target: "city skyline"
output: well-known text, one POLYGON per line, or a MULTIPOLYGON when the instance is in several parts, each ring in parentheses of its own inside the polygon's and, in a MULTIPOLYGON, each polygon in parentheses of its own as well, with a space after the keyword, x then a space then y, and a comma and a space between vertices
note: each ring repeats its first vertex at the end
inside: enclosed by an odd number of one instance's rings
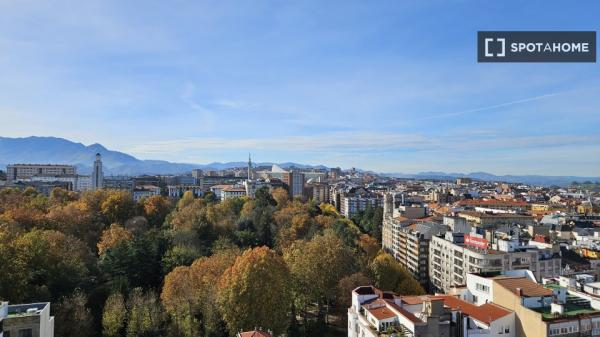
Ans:
POLYGON ((43 4, 11 1, 0 4, 0 70, 4 75, 0 80, 0 135, 9 137, 56 136, 88 144, 97 143, 141 158, 193 163, 243 161, 249 151, 258 162, 294 162, 389 172, 416 173, 422 171, 466 172, 483 171, 498 174, 524 174, 600 176, 600 126, 598 64, 476 64, 476 34, 478 30, 599 30, 595 16, 600 6, 590 1, 571 7, 565 2, 519 4, 519 12, 507 3, 489 4, 463 2, 451 5, 437 1, 415 4, 387 3, 376 8, 356 2, 285 4, 228 2, 170 5, 146 4, 143 12, 136 11, 142 3, 95 2, 43 4))

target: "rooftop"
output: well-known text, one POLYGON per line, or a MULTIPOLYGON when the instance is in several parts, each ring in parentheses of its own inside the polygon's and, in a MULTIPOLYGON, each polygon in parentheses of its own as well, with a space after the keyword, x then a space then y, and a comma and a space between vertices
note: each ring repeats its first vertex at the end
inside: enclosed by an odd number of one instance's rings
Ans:
POLYGON ((11 305, 8 306, 8 317, 33 316, 40 315, 41 311, 45 308, 51 304, 47 302, 43 302, 41 303, 11 305))
POLYGON ((518 277, 514 278, 508 277, 499 277, 494 279, 494 281, 506 289, 514 293, 519 293, 520 290, 520 296, 525 297, 532 297, 551 296, 553 295, 553 291, 539 284, 532 281, 528 278, 524 277, 518 277))

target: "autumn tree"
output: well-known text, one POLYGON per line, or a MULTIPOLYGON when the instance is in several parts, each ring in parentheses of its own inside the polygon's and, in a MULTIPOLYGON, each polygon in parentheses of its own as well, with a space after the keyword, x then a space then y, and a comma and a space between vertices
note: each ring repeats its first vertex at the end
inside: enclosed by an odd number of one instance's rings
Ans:
POLYGON ((171 202, 167 198, 157 195, 142 199, 140 203, 143 211, 144 216, 147 218, 148 222, 151 227, 158 227, 162 226, 168 214, 171 212, 172 206, 171 202))
POLYGON ((62 297, 69 294, 78 287, 85 287, 91 270, 95 267, 93 256, 84 243, 75 238, 56 231, 48 230, 34 230, 14 240, 16 254, 12 257, 25 265, 27 273, 26 281, 29 295, 25 297, 25 301, 34 301, 47 300, 56 301, 62 297))
POLYGON ((105 303, 102 318, 103 336, 108 337, 119 337, 124 335, 127 315, 127 309, 125 305, 125 301, 123 295, 120 293, 114 293, 109 296, 105 303))
POLYGON ((316 236, 309 241, 297 241, 289 248, 284 251, 284 258, 290 269, 292 275, 296 298, 300 300, 300 305, 304 306, 310 302, 328 306, 335 298, 339 281, 344 277, 352 273, 354 269, 352 252, 333 232, 328 230, 322 235, 316 236))
POLYGON ((289 288, 289 270, 281 257, 267 247, 263 247, 246 250, 241 256, 237 258, 234 264, 224 272, 219 281, 218 301, 221 313, 230 331, 248 330, 258 326, 272 329, 276 335, 285 331, 289 323, 288 310, 291 298, 289 288))
POLYGON ((129 192, 118 190, 111 190, 107 198, 102 202, 101 207, 101 213, 106 216, 110 223, 125 223, 134 213, 135 208, 135 204, 131 195, 129 192))
POLYGON ((165 322, 165 316, 160 302, 155 292, 151 290, 145 292, 140 288, 135 288, 129 295, 126 305, 128 314, 127 318, 126 337, 157 337, 164 336, 165 322))
POLYGON ((125 241, 131 241, 134 235, 128 230, 124 228, 117 224, 112 224, 109 229, 106 229, 102 234, 100 240, 97 245, 98 253, 99 255, 103 255, 107 249, 110 249, 125 241))
POLYGON ((403 295, 417 295, 426 293, 420 285, 412 276, 409 272, 404 269, 389 253, 381 252, 373 261, 370 266, 370 269, 376 286, 382 290, 393 291, 403 295))
POLYGON ((337 303, 341 305, 344 309, 351 306, 351 292, 356 288, 360 286, 365 286, 373 284, 369 277, 360 272, 350 275, 344 277, 338 282, 337 303))
POLYGON ((87 307, 87 299, 85 294, 81 290, 77 290, 71 295, 63 298, 54 306, 55 326, 55 335, 58 337, 67 337, 71 336, 76 337, 96 336, 93 332, 93 323, 90 311, 87 307))

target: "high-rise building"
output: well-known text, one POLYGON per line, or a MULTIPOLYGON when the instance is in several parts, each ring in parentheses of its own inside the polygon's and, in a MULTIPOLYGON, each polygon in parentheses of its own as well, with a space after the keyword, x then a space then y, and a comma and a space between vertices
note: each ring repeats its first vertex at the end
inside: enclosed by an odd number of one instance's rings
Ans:
POLYGON ((282 173, 282 181, 287 185, 289 194, 293 198, 299 196, 303 196, 304 188, 304 174, 294 170, 282 173))
POLYGON ((102 165, 101 154, 97 153, 95 158, 92 177, 92 188, 93 190, 97 190, 103 188, 103 174, 102 165))
POLYGON ((338 166, 337 168, 331 168, 329 173, 329 177, 331 181, 334 181, 339 179, 341 175, 341 170, 338 166))

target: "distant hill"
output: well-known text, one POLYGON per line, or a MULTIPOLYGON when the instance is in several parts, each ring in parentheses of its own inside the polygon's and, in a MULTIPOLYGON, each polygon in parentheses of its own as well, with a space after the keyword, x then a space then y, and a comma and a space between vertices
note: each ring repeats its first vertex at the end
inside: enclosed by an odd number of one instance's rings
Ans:
MULTIPOLYGON (((247 162, 238 162, 201 164, 175 163, 158 160, 141 160, 125 153, 109 150, 99 144, 86 145, 55 137, 37 137, 33 136, 24 138, 12 138, 0 137, 0 169, 4 170, 6 165, 16 163, 56 163, 76 165, 79 173, 90 173, 96 153, 101 153, 106 174, 123 175, 156 174, 176 174, 188 172, 195 168, 219 170, 246 166, 247 162)), ((286 168, 294 166, 300 168, 307 168, 312 166, 295 163, 283 163, 279 166, 286 168)), ((270 166, 274 163, 257 163, 255 165, 270 166)), ((313 166, 319 168, 326 168, 323 166, 313 166)))
MULTIPOLYGON (((246 161, 224 163, 216 162, 205 164, 175 163, 159 160, 141 160, 125 153, 110 150, 99 144, 86 145, 55 137, 37 137, 33 136, 24 138, 10 138, 0 137, 0 169, 4 170, 7 164, 20 163, 58 163, 76 165, 79 173, 87 173, 91 172, 95 154, 100 153, 103 158, 103 163, 107 174, 122 175, 157 174, 176 174, 188 172, 195 168, 220 170, 247 166, 246 161)), ((387 173, 383 175, 403 178, 452 180, 458 177, 465 177, 487 181, 518 182, 545 186, 554 185, 565 186, 574 181, 582 182, 586 181, 600 182, 600 177, 556 176, 526 175, 507 175, 499 176, 483 172, 475 172, 466 174, 460 173, 430 172, 422 172, 417 174, 387 173)), ((314 166, 290 162, 277 164, 283 168, 316 168, 325 169, 328 167, 322 165, 314 166)), ((253 164, 259 166, 270 166, 276 163, 266 162, 253 164)))
POLYGON ((565 186, 570 185, 573 181, 582 182, 586 181, 595 182, 600 182, 600 177, 561 176, 524 175, 496 175, 484 172, 475 172, 466 174, 462 173, 428 172, 420 172, 422 173, 414 174, 392 173, 386 175, 400 178, 427 179, 452 180, 461 177, 465 177, 483 181, 499 181, 511 183, 522 183, 534 185, 547 186, 555 185, 558 186, 565 186))

